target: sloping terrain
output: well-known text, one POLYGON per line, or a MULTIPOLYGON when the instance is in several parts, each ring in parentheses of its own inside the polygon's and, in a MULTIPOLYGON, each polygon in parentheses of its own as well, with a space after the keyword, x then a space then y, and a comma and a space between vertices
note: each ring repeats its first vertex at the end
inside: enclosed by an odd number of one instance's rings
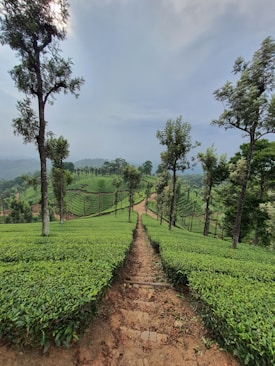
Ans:
POLYGON ((206 331, 200 319, 183 295, 171 288, 164 275, 159 257, 150 245, 142 227, 141 215, 144 210, 144 203, 135 207, 139 214, 135 240, 126 266, 117 277, 100 305, 98 314, 79 343, 72 346, 67 350, 63 349, 51 348, 47 354, 43 355, 39 351, 27 350, 18 350, 4 347, 0 347, 0 364, 7 366, 92 366, 132 366, 160 366, 164 365, 207 366, 217 365, 222 366, 239 366, 232 356, 222 351, 208 340, 206 331))

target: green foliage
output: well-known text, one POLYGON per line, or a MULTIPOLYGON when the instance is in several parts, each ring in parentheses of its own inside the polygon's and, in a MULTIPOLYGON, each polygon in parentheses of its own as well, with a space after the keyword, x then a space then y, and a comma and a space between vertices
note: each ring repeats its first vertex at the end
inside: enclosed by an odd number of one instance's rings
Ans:
POLYGON ((149 175, 149 177, 152 173, 153 164, 152 163, 150 160, 145 161, 138 169, 142 172, 140 173, 142 173, 146 175, 149 175))
POLYGON ((190 167, 190 159, 188 155, 192 149, 198 146, 199 142, 192 144, 190 132, 191 132, 191 125, 187 122, 182 122, 182 116, 178 116, 175 122, 171 119, 167 120, 165 127, 163 131, 157 130, 156 136, 159 140, 161 145, 165 146, 166 150, 161 153, 161 158, 164 169, 172 172, 171 192, 169 195, 169 231, 174 224, 175 226, 176 218, 177 190, 177 170, 182 172, 190 167))
POLYGON ((15 199, 11 202, 10 206, 11 210, 9 215, 6 219, 7 224, 8 223, 28 223, 32 222, 32 210, 30 205, 25 202, 20 200, 15 199))
MULTIPOLYGON (((117 209, 128 207, 128 190, 126 185, 120 176, 115 175, 109 176, 96 176, 88 174, 79 174, 73 173, 73 180, 66 192, 66 201, 64 209, 65 219, 66 215, 79 217, 100 214, 113 211, 117 209), (121 182, 118 188, 114 184, 115 179, 121 182)), ((10 196, 14 196, 16 192, 20 192, 20 198, 25 201, 34 204, 40 203, 40 191, 33 186, 27 185, 20 177, 20 185, 17 184, 17 180, 8 181, 8 185, 0 183, 0 191, 2 186, 4 191, 0 196, 0 204, 2 210, 3 204, 7 210, 10 196)), ((139 202, 146 197, 146 190, 149 183, 153 185, 157 178, 150 176, 140 182, 134 196, 134 203, 139 202)), ((54 204, 55 198, 52 185, 50 185, 48 194, 50 203, 54 204)), ((28 177, 28 181, 32 180, 36 180, 36 177, 28 177)))
POLYGON ((7 225, 1 225, 0 258, 0 340, 25 346, 29 345, 43 347, 45 351, 51 343, 68 346, 72 341, 76 341, 85 330, 96 311, 97 303, 110 283, 119 266, 123 264, 131 244, 135 224, 127 224, 127 216, 125 212, 119 214, 117 218, 109 216, 87 219, 68 221, 61 225, 52 223, 52 235, 48 237, 37 236, 37 224, 7 225))
POLYGON ((141 179, 141 172, 134 167, 135 166, 128 165, 123 169, 122 173, 123 179, 128 188, 129 196, 129 201, 128 220, 130 221, 131 212, 134 202, 134 193, 140 183, 141 179))
MULTIPOLYGON (((74 174, 74 177, 69 189, 81 191, 88 193, 94 193, 98 192, 99 182, 99 181, 104 180, 104 187, 101 187, 101 192, 110 192, 114 191, 113 180, 119 176, 114 175, 112 176, 95 176, 91 175, 81 174, 80 175, 74 174)), ((126 186, 123 181, 120 187, 121 190, 126 190, 128 186, 126 186)))
POLYGON ((215 98, 223 104, 224 110, 218 119, 212 121, 212 124, 226 129, 238 129, 242 135, 249 138, 249 143, 247 147, 247 153, 242 163, 239 167, 241 182, 239 191, 233 231, 233 235, 232 248, 236 249, 240 236, 243 210, 245 202, 247 187, 251 173, 253 173, 253 160, 255 145, 263 136, 275 132, 275 95, 272 93, 274 84, 275 56, 275 40, 268 36, 262 43, 260 48, 254 54, 251 62, 245 62, 240 56, 235 62, 233 69, 234 74, 239 74, 240 77, 235 84, 227 81, 224 86, 214 92, 215 98))
POLYGON ((19 117, 12 120, 15 134, 21 135, 25 143, 35 143, 39 152, 41 172, 42 235, 49 235, 47 167, 46 162, 47 157, 46 138, 46 131, 45 108, 47 103, 53 103, 56 94, 69 92, 77 97, 81 86, 84 82, 84 78, 72 78, 72 63, 71 59, 66 60, 61 57, 58 42, 64 40, 66 35, 66 24, 69 16, 68 11, 69 3, 65 0, 57 0, 53 3, 61 10, 54 12, 52 0, 39 1, 23 0, 19 2, 12 0, 1 1, 0 24, 0 42, 7 45, 16 52, 19 62, 10 72, 12 78, 18 90, 24 93, 24 99, 17 102, 19 117), (37 103, 37 109, 34 109, 33 98, 37 103))
POLYGON ((256 280, 254 281, 232 276, 200 271, 196 271, 191 274, 189 278, 190 284, 193 290, 193 294, 199 299, 200 303, 202 316, 207 326, 211 329, 213 333, 227 349, 240 359, 244 365, 257 366, 268 366, 274 364, 275 360, 275 353, 274 308, 275 288, 273 283, 260 283, 256 280))
POLYGON ((238 357, 244 365, 255 366, 269 366, 275 362, 275 332, 274 328, 275 308, 275 274, 275 253, 261 248, 244 244, 239 245, 238 250, 232 250, 226 242, 175 228, 170 232, 156 221, 149 217, 144 215, 143 220, 153 245, 159 249, 164 267, 172 283, 189 285, 192 294, 197 301, 199 309, 206 324, 221 345, 238 357))
MULTIPOLYGON (((92 193, 88 194, 84 192, 70 190, 67 194, 67 212, 79 217, 100 214, 115 207, 115 192, 105 193, 92 193)), ((117 208, 125 207, 127 203, 125 199, 129 196, 127 191, 119 191, 117 197, 117 208)))

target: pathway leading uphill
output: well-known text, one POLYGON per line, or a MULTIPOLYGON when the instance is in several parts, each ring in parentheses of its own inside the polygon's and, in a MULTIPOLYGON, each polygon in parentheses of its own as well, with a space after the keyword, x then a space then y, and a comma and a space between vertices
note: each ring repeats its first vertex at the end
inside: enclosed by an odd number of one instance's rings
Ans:
POLYGON ((134 207, 139 215, 135 239, 127 265, 124 269, 107 294, 95 324, 90 329, 88 334, 80 343, 77 366, 99 366, 103 365, 114 366, 207 366, 237 366, 238 364, 231 356, 220 350, 214 344, 208 350, 202 340, 208 337, 200 319, 183 297, 169 286, 162 269, 160 259, 151 246, 142 227, 141 216, 144 211, 144 202, 134 207))
POLYGON ((99 308, 99 312, 80 342, 72 346, 68 349, 50 348, 49 353, 44 355, 35 350, 15 351, 5 347, 0 347, 0 365, 7 366, 236 366, 240 365, 231 356, 222 351, 214 344, 208 350, 203 339, 207 340, 207 334, 198 315, 194 311, 182 295, 171 288, 163 272, 160 259, 151 246, 142 227, 141 216, 144 211, 144 202, 134 207, 138 214, 138 221, 135 239, 126 266, 117 277, 99 308))

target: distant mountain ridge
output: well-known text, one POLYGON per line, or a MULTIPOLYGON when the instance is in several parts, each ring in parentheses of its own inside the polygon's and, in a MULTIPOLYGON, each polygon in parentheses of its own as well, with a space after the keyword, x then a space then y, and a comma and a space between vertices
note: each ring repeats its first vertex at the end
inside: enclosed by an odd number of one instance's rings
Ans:
MULTIPOLYGON (((40 162, 35 159, 0 159, 0 179, 8 180, 12 180, 17 177, 24 175, 31 175, 37 171, 40 171, 40 162)), ((108 159, 97 158, 93 159, 85 159, 79 160, 74 163, 75 168, 86 167, 101 167, 106 160, 108 159)), ((48 169, 50 166, 50 162, 48 162, 48 169)))
MULTIPOLYGON (((39 160, 33 159, 0 159, 0 179, 7 180, 11 180, 17 177, 19 177, 25 174, 30 175, 40 170, 40 164, 39 160)), ((106 161, 110 161, 109 159, 97 158, 84 158, 86 159, 81 159, 74 162, 70 159, 67 161, 72 161, 75 168, 94 167, 101 167, 106 161)), ((195 168, 186 170, 183 174, 203 174, 201 166, 197 165, 195 168)), ((153 162, 153 171, 154 173, 158 166, 158 162, 153 162)), ((138 166, 142 165, 142 163, 132 162, 133 165, 138 166)), ((50 162, 47 163, 48 169, 50 169, 50 162)))
POLYGON ((0 159, 0 179, 11 180, 24 174, 26 174, 30 175, 39 170, 40 170, 40 164, 38 160, 34 159, 20 159, 16 160, 6 159, 0 159))

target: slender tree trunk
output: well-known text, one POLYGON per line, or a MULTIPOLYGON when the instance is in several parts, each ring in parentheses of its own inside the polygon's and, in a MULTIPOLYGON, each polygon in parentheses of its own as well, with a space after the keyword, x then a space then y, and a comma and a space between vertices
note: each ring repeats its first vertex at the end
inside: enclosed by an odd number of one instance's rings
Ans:
POLYGON ((209 188, 207 194, 206 202, 205 215, 205 219, 203 235, 206 236, 208 236, 209 232, 210 222, 210 208, 209 210, 211 196, 212 184, 211 182, 209 185, 209 188))
MULTIPOLYGON (((259 229, 258 231, 259 226, 259 222, 258 217, 256 218, 255 231, 253 241, 253 243, 255 246, 258 245, 259 241, 259 229)), ((262 199, 264 194, 265 188, 264 178, 262 177, 261 176, 260 187, 259 197, 260 203, 262 199)))
POLYGON ((42 216, 42 235, 44 236, 48 236, 50 231, 49 228, 49 222, 48 201, 48 191, 47 172, 46 159, 45 154, 44 147, 40 147, 40 151, 41 175, 41 196, 42 216))
POLYGON ((237 211, 235 222, 233 230, 233 234, 232 249, 236 249, 239 242, 240 232, 241 223, 243 210, 245 198, 247 184, 247 180, 245 177, 245 180, 243 184, 242 183, 242 188, 239 197, 239 199, 237 211))
POLYGON ((255 143, 254 132, 251 132, 250 137, 250 145, 247 157, 246 166, 246 174, 244 180, 242 184, 240 193, 239 198, 238 206, 235 223, 233 230, 233 232, 232 249, 236 249, 239 241, 241 224, 243 209, 244 206, 247 187, 248 182, 250 177, 251 166, 251 162, 255 143))
POLYGON ((131 216, 132 201, 132 192, 130 189, 129 194, 129 203, 128 218, 128 222, 130 222, 131 216))
POLYGON ((39 101, 39 110, 40 130, 38 138, 38 147, 40 159, 41 175, 41 196, 42 218, 42 236, 48 236, 50 231, 49 228, 49 223, 48 200, 48 192, 47 169, 46 161, 45 140, 45 129, 44 108, 43 101, 39 101))
POLYGON ((118 192, 116 189, 114 198, 115 210, 115 218, 117 215, 117 211, 118 197, 118 192))
POLYGON ((40 57, 38 47, 36 50, 36 65, 37 87, 38 106, 39 114, 39 135, 37 136, 37 140, 40 159, 41 175, 41 197, 42 219, 42 236, 48 236, 50 231, 48 205, 48 192, 47 169, 46 161, 45 138, 46 123, 45 120, 45 105, 43 99, 43 84, 42 80, 41 71, 40 57))
POLYGON ((170 205, 169 220, 169 230, 173 229, 172 228, 174 212, 175 202, 176 180, 176 169, 173 169, 173 176, 172 189, 172 193, 170 205))
MULTIPOLYGON (((59 207, 60 219, 60 223, 61 225, 64 221, 63 202, 64 201, 63 196, 63 185, 61 182, 60 191, 60 198, 59 207)), ((63 177, 62 178, 63 180, 63 177)))

